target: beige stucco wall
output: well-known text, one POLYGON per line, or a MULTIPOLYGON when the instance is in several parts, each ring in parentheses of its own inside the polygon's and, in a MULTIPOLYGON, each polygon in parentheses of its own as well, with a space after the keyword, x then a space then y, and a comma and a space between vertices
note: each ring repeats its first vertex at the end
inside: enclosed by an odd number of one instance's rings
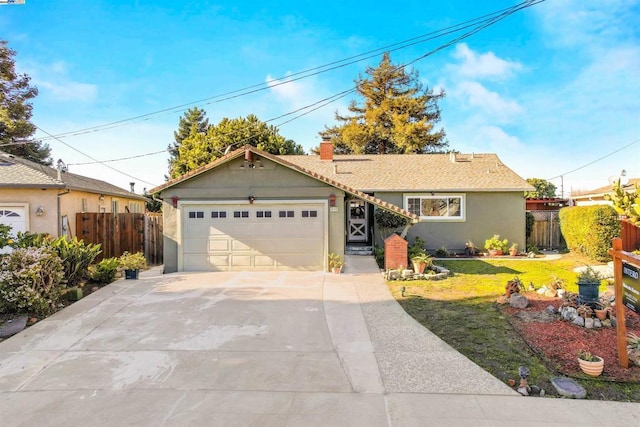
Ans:
POLYGON ((20 204, 28 204, 29 214, 27 230, 33 233, 46 233, 58 238, 59 227, 58 220, 66 215, 69 222, 70 237, 76 236, 76 213, 83 212, 100 212, 100 208, 104 206, 105 212, 112 213, 112 201, 118 200, 120 213, 126 212, 125 207, 129 207, 130 203, 138 203, 144 213, 144 202, 140 200, 121 197, 104 196, 104 200, 99 200, 100 194, 73 190, 49 189, 24 189, 2 188, 0 192, 0 205, 13 203, 20 204), (44 215, 36 216, 36 209, 41 206, 44 208, 44 215), (83 210, 83 204, 82 199, 86 199, 86 210, 83 210))
MULTIPOLYGON (((426 246, 429 251, 435 251, 444 245, 449 251, 464 252, 466 240, 471 240, 479 249, 484 250, 484 241, 498 233, 502 239, 507 238, 510 244, 514 242, 518 244, 520 250, 525 250, 526 232, 525 205, 525 199, 522 192, 466 192, 465 196, 466 210, 466 218, 465 222, 431 221, 423 221, 411 227, 406 239, 411 243, 419 236, 426 240, 426 246)), ((375 196, 394 204, 407 208, 404 204, 405 194, 401 193, 376 193, 375 196)))
POLYGON ((21 205, 27 204, 29 213, 27 227, 27 231, 34 233, 48 233, 53 236, 57 236, 57 195, 59 190, 55 189, 19 189, 5 188, 0 191, 0 205, 5 205, 13 203, 21 205), (36 209, 41 206, 44 208, 44 213, 41 217, 36 215, 36 209))
POLYGON ((161 192, 161 196, 163 200, 164 264, 165 273, 178 271, 178 241, 179 229, 177 209, 173 207, 172 197, 178 197, 178 201, 236 201, 241 204, 248 203, 248 197, 252 196, 257 200, 263 201, 267 200, 276 203, 280 200, 318 200, 327 201, 330 194, 335 194, 337 211, 328 213, 328 251, 344 256, 345 239, 344 228, 344 192, 319 181, 267 160, 262 160, 263 167, 254 169, 242 168, 243 159, 238 159, 161 192))

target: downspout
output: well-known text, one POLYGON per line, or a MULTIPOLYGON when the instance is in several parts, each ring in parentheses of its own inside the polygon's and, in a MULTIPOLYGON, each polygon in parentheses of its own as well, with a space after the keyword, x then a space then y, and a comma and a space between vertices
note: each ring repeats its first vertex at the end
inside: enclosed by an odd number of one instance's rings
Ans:
POLYGON ((61 208, 60 197, 62 196, 70 193, 70 189, 66 189, 64 192, 60 193, 57 194, 57 218, 58 232, 58 236, 59 238, 62 234, 61 212, 61 208))

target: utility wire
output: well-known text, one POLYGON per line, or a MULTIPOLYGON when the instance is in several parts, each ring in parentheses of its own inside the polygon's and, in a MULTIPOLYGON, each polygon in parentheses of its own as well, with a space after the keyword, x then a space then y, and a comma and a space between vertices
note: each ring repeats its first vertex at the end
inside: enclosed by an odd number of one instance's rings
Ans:
POLYGON ((590 162, 572 170, 556 176, 552 178, 547 179, 547 182, 567 175, 587 167, 592 165, 613 155, 639 142, 640 142, 640 139, 636 139, 630 143, 618 149, 590 162))
POLYGON ((133 179, 153 186, 157 185, 154 184, 121 171, 100 161, 93 157, 81 151, 70 145, 41 128, 34 124, 35 127, 42 132, 48 135, 54 139, 60 142, 69 148, 99 163, 101 163, 106 167, 116 172, 133 179))
MULTIPOLYGON (((382 52, 393 52, 472 27, 482 25, 474 33, 520 10, 539 3, 546 0, 527 0, 517 5, 503 9, 457 24, 369 51, 340 60, 294 73, 286 76, 269 80, 265 82, 191 102, 145 114, 100 125, 54 135, 58 137, 64 137, 75 136, 126 125, 128 123, 136 120, 145 121, 150 119, 154 116, 164 113, 171 113, 183 111, 188 107, 195 105, 209 105, 226 101, 258 92, 337 69, 378 56, 382 52)), ((454 41, 439 48, 442 49, 451 45, 454 41)), ((405 65, 409 65, 421 58, 419 58, 405 65)), ((53 138, 47 137, 40 140, 47 140, 53 138)), ((467 37, 461 36, 459 40, 467 37)))
MULTIPOLYGON (((547 0, 528 0, 517 5, 485 16, 492 16, 492 18, 483 20, 483 25, 477 27, 409 62, 395 67, 395 70, 400 70, 448 47, 494 24, 518 11, 546 1, 547 0)), ((356 92, 358 85, 354 87, 338 93, 326 98, 298 109, 267 120, 266 119, 265 124, 310 108, 307 112, 296 116, 275 126, 278 128, 344 97, 351 93, 356 92), (317 106, 315 109, 311 107, 317 106)), ((259 135, 258 133, 234 142, 229 146, 234 146, 250 140, 259 135)), ((95 162, 81 163, 86 164, 112 162, 130 159, 125 158, 102 161, 92 158, 95 162)), ((155 152, 129 157, 135 158, 158 154, 166 151, 166 150, 155 152)), ((47 133, 50 137, 62 142, 57 134, 56 136, 47 133)), ((240 130, 223 135, 230 136, 241 131, 240 130)), ((82 154, 87 155, 77 150, 75 150, 82 154)), ((232 97, 237 97, 242 95, 236 95, 232 97)), ((473 21, 481 19, 477 18, 473 21)), ((221 102, 222 100, 216 101, 221 102)), ((151 185, 153 184, 146 182, 151 185)))

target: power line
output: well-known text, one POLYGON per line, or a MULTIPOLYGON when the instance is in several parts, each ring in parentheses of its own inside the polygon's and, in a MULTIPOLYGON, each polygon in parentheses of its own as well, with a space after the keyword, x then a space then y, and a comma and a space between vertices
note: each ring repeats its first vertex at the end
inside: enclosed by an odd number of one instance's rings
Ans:
POLYGON ((111 166, 107 165, 93 157, 83 152, 68 144, 62 140, 46 131, 34 124, 35 127, 42 132, 48 135, 54 139, 60 142, 69 148, 81 154, 90 159, 102 164, 106 167, 116 172, 133 179, 153 186, 157 185, 154 184, 121 171, 111 166))
MULTIPOLYGON (((294 73, 287 76, 272 79, 262 83, 256 84, 210 97, 168 108, 104 124, 63 133, 57 134, 56 137, 65 137, 81 135, 122 126, 136 120, 146 121, 157 115, 164 113, 172 113, 182 111, 187 107, 195 105, 209 105, 222 102, 258 92, 337 69, 377 56, 382 52, 393 52, 472 27, 480 25, 472 34, 522 9, 535 5, 546 0, 527 0, 517 5, 506 8, 447 27, 356 55, 343 59, 294 73)), ((464 35, 446 45, 442 46, 438 50, 446 48, 456 41, 468 37, 464 35)), ((409 65, 422 58, 419 58, 405 65, 409 65)), ((41 138, 42 142, 51 138, 41 138)))
POLYGON ((150 156, 168 152, 166 149, 164 150, 158 151, 150 153, 143 154, 126 157, 108 160, 90 162, 74 163, 67 163, 67 166, 79 166, 84 165, 95 164, 99 163, 102 164, 111 162, 115 162, 133 159, 150 156))
MULTIPOLYGON (((483 25, 473 29, 446 43, 424 54, 408 63, 397 66, 395 70, 403 69, 409 65, 434 54, 460 41, 465 39, 490 26, 518 11, 546 1, 547 0, 528 0, 515 6, 499 11, 485 16, 492 16, 492 18, 483 20, 483 25)), ((295 110, 267 120, 266 119, 265 124, 310 108, 316 106, 308 111, 276 125, 277 128, 284 125, 321 108, 356 91, 358 86, 354 87, 295 110)), ((255 134, 234 142, 231 146, 237 145, 256 137, 260 134, 255 134)), ((111 162, 129 159, 127 158, 102 161, 92 158, 95 162, 81 163, 86 164, 111 162)), ((134 158, 157 154, 161 152, 154 152, 131 157, 134 158)), ((239 130, 223 135, 228 136, 241 132, 239 130)), ((61 142, 59 136, 47 135, 61 142)), ((237 97, 242 95, 234 95, 237 97)), ((474 19, 479 21, 479 18, 474 19)), ((70 147, 67 143, 64 144, 70 147)))
POLYGON ((640 139, 636 139, 630 143, 601 157, 588 163, 581 166, 572 170, 556 176, 552 178, 546 180, 549 181, 559 178, 561 178, 567 175, 590 166, 615 154, 639 142, 640 142, 640 139))

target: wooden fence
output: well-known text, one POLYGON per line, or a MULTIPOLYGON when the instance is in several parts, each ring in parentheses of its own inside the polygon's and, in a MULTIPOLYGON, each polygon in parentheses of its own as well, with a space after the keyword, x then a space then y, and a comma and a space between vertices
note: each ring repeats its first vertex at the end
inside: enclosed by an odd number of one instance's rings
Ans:
POLYGON ((527 241, 527 246, 534 246, 539 249, 548 250, 557 250, 566 245, 561 234, 558 211, 531 211, 535 220, 532 232, 527 241))
POLYGON ((620 221, 621 225, 622 250, 631 252, 635 250, 640 248, 640 228, 634 224, 624 219, 620 221))
POLYGON ((152 264, 162 264, 162 216, 156 214, 152 215, 135 213, 122 213, 115 215, 111 213, 77 213, 76 218, 76 235, 87 243, 101 244, 102 252, 97 259, 117 257, 126 251, 131 253, 144 252, 148 262, 152 264))

